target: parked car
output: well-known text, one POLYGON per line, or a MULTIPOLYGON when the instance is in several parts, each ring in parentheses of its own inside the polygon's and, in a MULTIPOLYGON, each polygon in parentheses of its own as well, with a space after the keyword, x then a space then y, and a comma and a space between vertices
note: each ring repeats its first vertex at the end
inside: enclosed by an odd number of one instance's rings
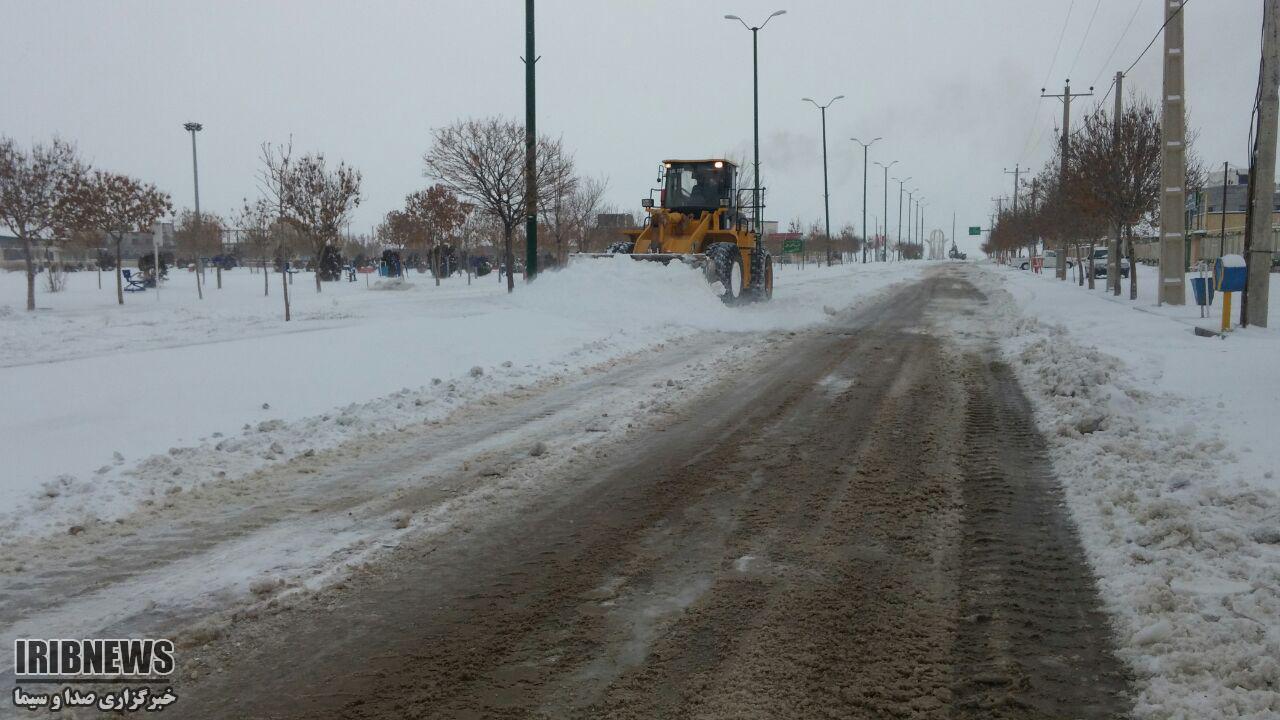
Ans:
MULTIPOLYGON (((1095 248, 1092 259, 1095 277, 1105 277, 1109 271, 1109 250, 1106 248, 1095 248)), ((1130 261, 1124 257, 1120 257, 1120 273, 1122 278, 1128 278, 1130 273, 1130 261)))
MULTIPOLYGON (((1046 251, 1043 257, 1043 269, 1052 269, 1056 268, 1058 251, 1046 251)), ((1028 270, 1031 266, 1031 258, 1023 260, 1019 266, 1022 270, 1028 270)), ((1067 257, 1066 263, 1066 267, 1070 269, 1074 268, 1074 261, 1067 257)))

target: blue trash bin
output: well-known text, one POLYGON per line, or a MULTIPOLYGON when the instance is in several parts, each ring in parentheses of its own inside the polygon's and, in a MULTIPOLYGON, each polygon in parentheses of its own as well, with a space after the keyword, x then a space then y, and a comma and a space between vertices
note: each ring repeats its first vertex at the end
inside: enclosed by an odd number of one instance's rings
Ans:
POLYGON ((1191 283, 1196 304, 1200 306, 1212 305, 1214 294, 1214 285, 1209 278, 1203 278, 1197 277, 1191 279, 1191 283))
POLYGON ((1247 270, 1244 258, 1240 255, 1230 254, 1218 258, 1215 262, 1214 274, 1216 289, 1222 292, 1236 292, 1244 290, 1247 278, 1246 274, 1247 270))

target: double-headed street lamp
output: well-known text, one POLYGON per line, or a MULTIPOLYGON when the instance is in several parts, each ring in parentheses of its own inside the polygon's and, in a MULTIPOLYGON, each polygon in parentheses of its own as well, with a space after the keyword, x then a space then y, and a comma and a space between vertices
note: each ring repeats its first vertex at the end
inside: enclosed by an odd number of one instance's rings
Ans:
MULTIPOLYGON (((829 245, 831 236, 829 216, 829 200, 827 166, 827 156, 825 122, 825 110, 838 100, 844 98, 843 94, 834 97, 824 106, 807 97, 801 100, 809 102, 821 111, 823 159, 824 193, 825 234, 829 245)), ((831 265, 830 253, 828 250, 827 264, 831 265)))
MULTIPOLYGON (((902 214, 903 204, 904 184, 913 178, 910 177, 902 179, 893 178, 899 183, 899 206, 897 230, 897 242, 900 247, 902 238, 902 214)), ((884 251, 884 256, 883 260, 887 261, 888 257, 887 248, 887 241, 884 251)))
MULTIPOLYGON (((889 169, 900 161, 895 160, 886 165, 877 161, 876 164, 884 169, 884 211, 885 231, 884 236, 887 241, 887 196, 889 179, 888 174, 889 169)), ((863 262, 866 263, 866 242, 867 238, 864 238, 863 257, 863 262)))
POLYGON ((851 140, 863 146, 864 152, 864 167, 863 190, 862 215, 863 235, 864 235, 863 256, 862 260, 865 265, 866 262, 865 241, 867 227, 866 216, 867 188, 867 164, 869 147, 883 138, 877 137, 868 143, 864 143, 855 137, 851 140))
POLYGON ((759 26, 750 26, 737 15, 724 15, 725 19, 738 21, 752 33, 753 57, 753 131, 754 155, 753 212, 755 216, 755 232, 757 245, 761 243, 762 225, 762 213, 760 193, 761 183, 759 154, 758 67, 758 32, 774 17, 785 14, 786 10, 778 10, 769 15, 759 26))

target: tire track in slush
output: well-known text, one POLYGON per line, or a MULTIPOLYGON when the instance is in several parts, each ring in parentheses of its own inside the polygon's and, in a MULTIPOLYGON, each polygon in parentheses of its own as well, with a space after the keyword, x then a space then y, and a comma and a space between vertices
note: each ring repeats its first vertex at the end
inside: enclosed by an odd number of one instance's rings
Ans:
POLYGON ((403 548, 391 559, 301 607, 247 624, 199 652, 233 660, 182 698, 201 717, 322 718, 1108 718, 1123 715, 1127 680, 1112 652, 1108 627, 1026 403, 1010 374, 971 346, 960 348, 929 328, 928 313, 978 311, 987 300, 964 281, 963 269, 942 268, 832 331, 802 334, 747 375, 713 381, 663 425, 602 456, 568 463, 557 494, 539 495, 448 542, 403 548), (279 668, 266 679, 252 669, 279 668))

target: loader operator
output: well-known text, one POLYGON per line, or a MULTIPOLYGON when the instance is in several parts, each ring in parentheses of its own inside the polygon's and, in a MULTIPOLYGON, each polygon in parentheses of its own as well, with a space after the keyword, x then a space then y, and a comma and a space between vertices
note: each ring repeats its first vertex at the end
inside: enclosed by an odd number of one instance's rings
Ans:
POLYGON ((715 208, 719 205, 720 188, 713 172, 705 168, 696 168, 694 172, 695 185, 690 192, 687 206, 705 208, 715 208))

